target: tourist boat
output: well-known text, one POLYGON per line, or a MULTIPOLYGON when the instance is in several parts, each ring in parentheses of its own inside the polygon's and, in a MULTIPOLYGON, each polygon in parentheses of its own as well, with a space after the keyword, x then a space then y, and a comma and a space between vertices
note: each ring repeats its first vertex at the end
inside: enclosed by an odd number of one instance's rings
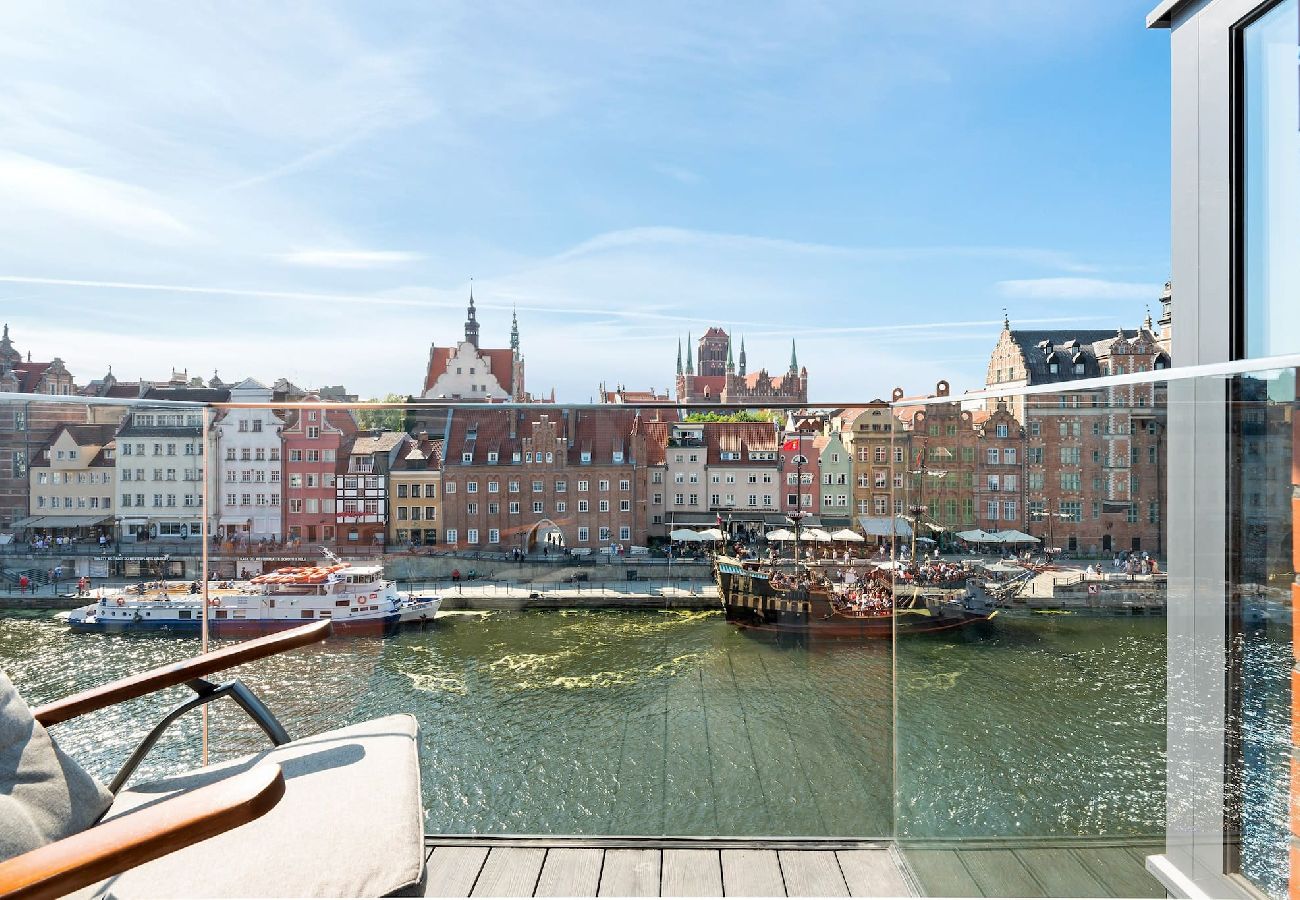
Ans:
MULTIPOLYGON (((241 581, 208 582, 208 633, 218 636, 264 633, 320 619, 330 619, 338 633, 384 634, 406 624, 431 623, 442 601, 438 595, 413 595, 397 591, 394 581, 384 580, 382 565, 346 563, 326 550, 327 564, 319 566, 286 567, 241 581)), ((100 592, 95 603, 70 612, 67 621, 71 628, 82 631, 124 632, 141 630, 200 631, 204 612, 203 600, 198 583, 157 581, 100 592)))
POLYGON ((911 588, 909 594, 897 595, 888 574, 883 578, 836 580, 800 566, 788 572, 729 557, 719 557, 715 564, 715 575, 727 621, 743 628, 774 632, 809 634, 829 637, 876 638, 949 631, 992 620, 998 613, 993 600, 971 579, 963 591, 945 592, 911 588))

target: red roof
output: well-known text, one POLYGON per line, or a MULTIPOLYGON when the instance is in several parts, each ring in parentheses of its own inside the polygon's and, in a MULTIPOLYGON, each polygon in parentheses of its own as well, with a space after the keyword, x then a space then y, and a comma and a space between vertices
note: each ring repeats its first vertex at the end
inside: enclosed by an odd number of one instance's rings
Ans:
POLYGON ((725 462, 735 464, 748 463, 748 451, 778 451, 781 445, 773 424, 766 422, 705 422, 704 427, 705 441, 708 447, 707 462, 712 465, 725 462), (721 452, 737 452, 741 454, 741 460, 721 460, 721 452))

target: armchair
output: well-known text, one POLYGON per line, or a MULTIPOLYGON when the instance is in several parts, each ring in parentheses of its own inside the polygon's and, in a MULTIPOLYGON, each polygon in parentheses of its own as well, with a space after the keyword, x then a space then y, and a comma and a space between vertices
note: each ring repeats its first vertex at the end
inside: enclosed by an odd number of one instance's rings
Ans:
POLYGON ((321 621, 168 665, 29 710, 0 671, 0 898, 77 897, 380 896, 420 891, 424 876, 423 819, 419 780, 418 727, 410 716, 394 715, 294 741, 266 707, 238 680, 216 685, 204 676, 326 638, 331 623, 321 621), (226 695, 240 705, 268 736, 271 750, 126 788, 127 781, 166 728, 185 712, 226 695), (177 706, 147 734, 106 788, 59 750, 44 728, 92 711, 184 683, 196 696, 177 706))

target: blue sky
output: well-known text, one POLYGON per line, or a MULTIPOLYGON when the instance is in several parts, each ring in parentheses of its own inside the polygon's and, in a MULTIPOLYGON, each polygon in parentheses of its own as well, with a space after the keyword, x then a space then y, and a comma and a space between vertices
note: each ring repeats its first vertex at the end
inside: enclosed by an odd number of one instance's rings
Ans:
POLYGON ((0 15, 0 302, 20 349, 63 357, 82 382, 111 366, 120 378, 165 378, 172 368, 318 384, 342 382, 364 395, 419 391, 430 342, 446 344, 460 336, 469 277, 473 275, 485 346, 506 346, 511 308, 518 308, 530 390, 586 401, 601 381, 664 389, 672 377, 677 337, 717 324, 745 335, 751 367, 784 368, 795 336, 816 399, 885 396, 896 384, 915 394, 946 377, 958 390, 980 384, 1005 308, 1022 327, 1136 327, 1168 274, 1168 35, 1142 27, 1150 1, 961 0, 842 2, 756 3, 7 4, 0 15))

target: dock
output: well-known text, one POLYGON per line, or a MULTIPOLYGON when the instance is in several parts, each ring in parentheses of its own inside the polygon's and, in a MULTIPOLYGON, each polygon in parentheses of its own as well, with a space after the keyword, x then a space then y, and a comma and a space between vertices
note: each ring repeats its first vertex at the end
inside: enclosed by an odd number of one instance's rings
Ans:
POLYGON ((1144 856, 1164 850, 1152 841, 1062 840, 1011 840, 903 846, 895 842, 806 839, 587 837, 428 835, 426 841, 428 871, 424 897, 524 897, 577 896, 689 897, 693 896, 860 897, 939 896, 980 897, 1165 897, 1165 891, 1144 868, 1144 856))

